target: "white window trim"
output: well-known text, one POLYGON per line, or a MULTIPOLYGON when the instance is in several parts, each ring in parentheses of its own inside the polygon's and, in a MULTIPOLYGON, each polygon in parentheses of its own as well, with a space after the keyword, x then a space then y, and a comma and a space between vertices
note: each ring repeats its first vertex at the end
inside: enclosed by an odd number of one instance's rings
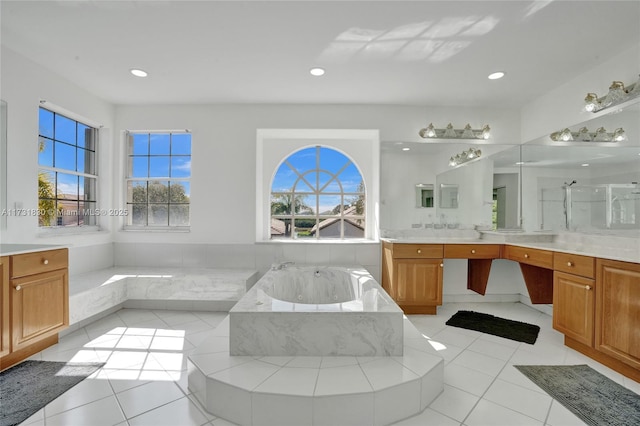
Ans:
MULTIPOLYGON (((101 145, 102 133, 104 126, 100 123, 85 117, 44 99, 39 99, 39 108, 43 108, 52 112, 90 127, 96 129, 95 164, 94 163, 95 174, 88 174, 80 172, 73 172, 69 170, 52 167, 40 166, 38 163, 38 169, 64 173, 73 174, 87 178, 92 178, 96 179, 96 205, 96 209, 100 209, 100 185, 101 183, 99 165, 100 155, 99 150, 101 145)), ((38 237, 47 237, 61 235, 77 235, 102 232, 100 221, 98 217, 95 225, 63 226, 59 226, 53 225, 44 227, 38 225, 39 232, 37 234, 38 237)))
MULTIPOLYGON (((270 240, 269 235, 271 211, 270 206, 271 183, 280 163, 294 152, 306 147, 321 145, 336 149, 342 152, 352 159, 361 172, 366 187, 365 228, 365 237, 362 241, 379 241, 379 211, 380 142, 378 129, 258 129, 256 137, 256 242, 280 242, 280 240, 270 240)), ((331 239, 331 243, 356 242, 359 239, 349 239, 339 240, 331 239)), ((311 243, 324 241, 321 239, 303 242, 311 243)))
MULTIPOLYGON (((129 181, 142 180, 165 180, 191 182, 193 175, 193 171, 191 168, 191 175, 187 178, 155 177, 151 178, 139 178, 129 177, 127 168, 129 159, 129 134, 164 134, 168 133, 177 134, 189 134, 192 136, 190 157, 193 158, 193 132, 189 129, 168 129, 166 130, 124 130, 123 134, 124 142, 124 147, 123 180, 124 184, 123 191, 123 205, 126 209, 128 205, 127 194, 127 186, 129 181)), ((163 226, 156 226, 126 225, 127 218, 123 218, 122 231, 131 232, 164 233, 189 233, 191 229, 191 197, 190 195, 189 210, 189 225, 163 226)))

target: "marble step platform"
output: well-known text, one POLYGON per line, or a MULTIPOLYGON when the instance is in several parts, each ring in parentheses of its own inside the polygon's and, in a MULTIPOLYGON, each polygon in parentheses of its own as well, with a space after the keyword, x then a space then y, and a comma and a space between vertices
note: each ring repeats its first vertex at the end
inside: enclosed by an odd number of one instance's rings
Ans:
POLYGON ((117 307, 160 309, 176 309, 228 311, 258 280, 258 272, 254 270, 213 268, 202 268, 114 267, 71 276, 69 280, 69 294, 70 325, 76 324, 117 307))
POLYGON ((200 403, 212 414, 241 425, 296 425, 387 425, 422 412, 443 390, 444 360, 407 318, 403 320, 404 334, 403 356, 229 356, 229 318, 228 316, 188 358, 188 387, 200 403))

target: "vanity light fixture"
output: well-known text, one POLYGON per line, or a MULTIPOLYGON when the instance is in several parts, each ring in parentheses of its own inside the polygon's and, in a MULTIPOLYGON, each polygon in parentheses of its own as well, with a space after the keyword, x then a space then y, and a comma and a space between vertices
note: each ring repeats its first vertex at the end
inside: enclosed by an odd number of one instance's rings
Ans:
POLYGON ((490 128, 488 125, 484 125, 481 129, 472 129, 471 125, 467 124, 463 129, 454 129, 453 125, 450 122, 445 129, 438 129, 434 127, 433 123, 430 123, 427 127, 420 130, 419 134, 422 138, 453 139, 481 139, 486 140, 490 138, 490 128))
POLYGON ((617 105, 640 96, 640 77, 639 80, 632 84, 626 87, 621 81, 613 81, 609 88, 609 92, 603 97, 599 97, 594 93, 588 93, 585 98, 585 104, 584 109, 589 112, 598 112, 606 108, 617 105))
POLYGON ((461 153, 451 157, 449 161, 449 165, 453 167, 466 163, 470 161, 475 160, 481 157, 481 150, 473 147, 465 151, 461 152, 461 153))
POLYGON ((560 142, 576 141, 593 142, 620 142, 627 139, 626 134, 623 128, 618 128, 613 132, 607 132, 604 127, 597 128, 595 132, 590 132, 586 127, 582 127, 578 131, 574 132, 567 128, 556 132, 551 133, 550 137, 553 141, 560 142))

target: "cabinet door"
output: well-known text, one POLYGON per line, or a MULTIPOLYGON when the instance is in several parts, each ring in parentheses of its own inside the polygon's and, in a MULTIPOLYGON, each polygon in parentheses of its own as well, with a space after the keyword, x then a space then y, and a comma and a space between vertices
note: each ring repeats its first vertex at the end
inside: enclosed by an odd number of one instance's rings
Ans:
POLYGON ((9 257, 0 257, 0 357, 9 353, 10 349, 10 327, 9 319, 10 321, 9 312, 9 289, 10 285, 9 278, 9 257))
POLYGON ((596 332, 595 341, 596 349, 637 369, 640 369, 640 303, 640 264, 598 259, 596 270, 596 284, 598 288, 596 300, 596 332))
POLYGON ((442 259, 395 259, 396 282, 395 291, 396 302, 400 305, 436 306, 442 304, 442 259))
POLYGON ((594 280, 574 275, 556 271, 554 274, 553 297, 553 328, 559 331, 569 337, 583 344, 593 347, 594 337, 594 319, 595 313, 594 280))
POLYGON ((17 279, 11 280, 12 316, 12 333, 13 352, 27 346, 40 338, 47 337, 56 333, 68 325, 68 280, 67 269, 33 275, 17 279))

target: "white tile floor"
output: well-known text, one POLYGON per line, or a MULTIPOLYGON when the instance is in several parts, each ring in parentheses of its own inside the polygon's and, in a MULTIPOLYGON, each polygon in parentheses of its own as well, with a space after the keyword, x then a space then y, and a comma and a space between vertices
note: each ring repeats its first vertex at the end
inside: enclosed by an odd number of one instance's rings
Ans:
MULTIPOLYGON (((94 361, 107 362, 102 369, 67 392, 25 421, 22 425, 75 425, 88 426, 109 425, 154 426, 227 425, 231 424, 204 411, 187 390, 186 357, 226 315, 225 313, 124 309, 61 338, 58 344, 35 355, 32 359, 85 362, 94 361)), ((562 335, 552 329, 550 316, 518 303, 443 304, 436 316, 410 315, 411 322, 426 336, 445 358, 444 392, 421 414, 396 424, 425 426, 536 425, 569 426, 585 424, 514 369, 513 364, 588 364, 617 382, 640 394, 640 384, 619 374, 564 346, 562 335), (460 309, 473 310, 539 325, 542 331, 534 346, 472 331, 446 326, 445 322, 460 309)))

